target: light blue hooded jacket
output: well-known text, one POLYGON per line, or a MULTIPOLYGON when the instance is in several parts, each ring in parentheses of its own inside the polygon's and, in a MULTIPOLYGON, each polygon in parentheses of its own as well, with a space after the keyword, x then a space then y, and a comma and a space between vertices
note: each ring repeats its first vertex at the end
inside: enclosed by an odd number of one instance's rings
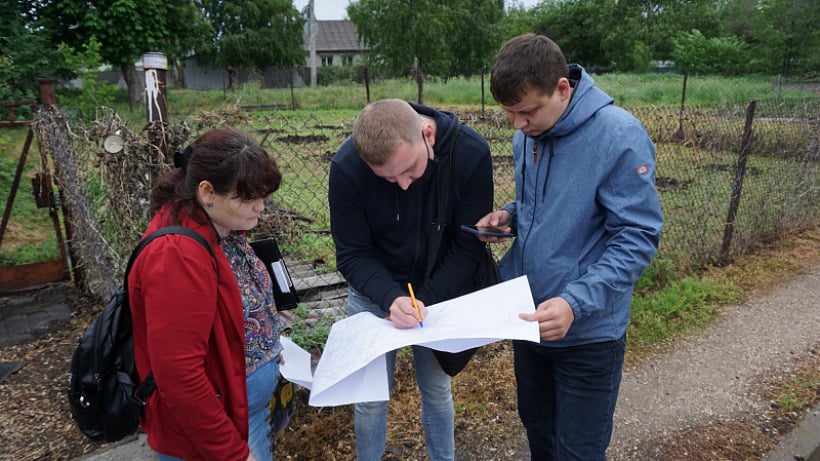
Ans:
POLYGON ((613 104, 613 99, 594 85, 592 78, 579 65, 570 65, 570 78, 574 91, 567 109, 552 128, 535 139, 518 130, 513 139, 516 199, 504 207, 513 217, 512 226, 518 236, 498 266, 503 280, 507 280, 527 274, 536 306, 549 298, 560 296, 571 305, 575 318, 565 338, 557 341, 542 341, 543 346, 561 347, 615 340, 624 335, 628 326, 634 285, 657 251, 663 220, 655 180, 655 148, 645 129, 635 117, 613 104))

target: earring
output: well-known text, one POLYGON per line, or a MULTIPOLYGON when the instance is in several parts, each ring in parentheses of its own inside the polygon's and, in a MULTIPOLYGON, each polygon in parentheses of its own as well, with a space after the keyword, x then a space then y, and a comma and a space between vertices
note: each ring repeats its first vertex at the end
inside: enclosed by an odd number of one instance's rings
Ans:
POLYGON ((208 208, 212 208, 214 204, 214 203, 212 200, 207 202, 207 206, 208 208))

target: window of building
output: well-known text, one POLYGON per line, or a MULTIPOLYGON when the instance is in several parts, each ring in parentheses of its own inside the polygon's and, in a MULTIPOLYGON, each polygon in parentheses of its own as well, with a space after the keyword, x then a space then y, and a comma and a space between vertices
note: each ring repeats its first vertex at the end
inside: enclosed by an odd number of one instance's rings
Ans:
POLYGON ((354 65, 353 64, 354 60, 354 56, 352 55, 345 55, 343 56, 342 57, 342 64, 346 66, 354 65))
POLYGON ((326 56, 321 56, 321 66, 323 67, 328 66, 332 66, 333 64, 333 57, 332 55, 328 55, 326 56))

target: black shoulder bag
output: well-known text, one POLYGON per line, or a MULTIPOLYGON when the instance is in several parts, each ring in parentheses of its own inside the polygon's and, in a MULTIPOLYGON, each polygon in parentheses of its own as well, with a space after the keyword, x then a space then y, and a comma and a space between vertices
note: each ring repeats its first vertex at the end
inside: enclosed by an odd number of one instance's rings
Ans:
MULTIPOLYGON (((425 276, 425 280, 429 280, 447 223, 447 209, 449 193, 452 176, 454 150, 461 125, 459 122, 450 147, 450 156, 445 171, 440 172, 443 181, 440 182, 439 199, 436 222, 432 228, 425 276)), ((431 349, 443 370, 450 376, 456 376, 467 364, 479 348, 475 347, 458 352, 448 352, 431 349)), ((500 280, 496 262, 489 248, 485 245, 483 261, 474 274, 473 279, 478 289, 493 285, 500 280)))

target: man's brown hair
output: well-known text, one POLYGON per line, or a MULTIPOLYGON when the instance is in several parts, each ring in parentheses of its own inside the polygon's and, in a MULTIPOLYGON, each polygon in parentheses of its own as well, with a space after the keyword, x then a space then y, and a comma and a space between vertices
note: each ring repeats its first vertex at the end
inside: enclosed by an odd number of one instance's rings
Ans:
POLYGON ((544 95, 551 96, 555 89, 559 79, 568 77, 568 68, 565 56, 558 45, 546 36, 529 33, 514 37, 505 43, 497 54, 491 72, 490 90, 493 96, 500 104, 510 106, 517 104, 525 91, 535 90, 544 95))

